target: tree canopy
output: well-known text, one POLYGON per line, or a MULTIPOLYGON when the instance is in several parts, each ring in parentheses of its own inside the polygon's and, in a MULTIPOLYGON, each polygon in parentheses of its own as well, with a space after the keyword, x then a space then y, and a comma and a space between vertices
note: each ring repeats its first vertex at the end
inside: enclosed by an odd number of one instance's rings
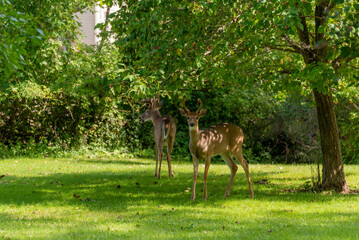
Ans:
POLYGON ((276 90, 286 90, 300 89, 307 93, 315 88, 324 93, 329 87, 354 84, 359 77, 355 69, 358 63, 358 37, 359 31, 357 15, 359 10, 359 4, 355 1, 305 1, 289 0, 285 1, 133 1, 124 2, 120 11, 111 15, 112 32, 116 34, 117 44, 124 53, 128 66, 133 66, 137 74, 143 78, 141 84, 148 86, 160 80, 159 88, 174 92, 178 89, 216 87, 231 83, 250 86, 254 83, 260 83, 276 90), (322 16, 317 16, 316 13, 321 6, 325 9, 322 16))

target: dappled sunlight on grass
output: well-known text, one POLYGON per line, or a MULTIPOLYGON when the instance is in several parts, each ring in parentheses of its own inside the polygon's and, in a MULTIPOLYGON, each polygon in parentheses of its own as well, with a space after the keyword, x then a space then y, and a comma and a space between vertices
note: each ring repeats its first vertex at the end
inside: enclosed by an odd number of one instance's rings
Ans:
MULTIPOLYGON (((284 237, 288 239, 327 239, 333 237, 345 239, 358 239, 359 214, 358 195, 339 195, 334 193, 316 194, 309 192, 294 192, 287 189, 297 189, 311 178, 311 166, 303 165, 249 165, 255 196, 254 200, 249 198, 248 186, 243 169, 239 168, 229 197, 225 200, 223 197, 230 175, 228 167, 220 163, 212 164, 209 171, 208 184, 208 200, 203 202, 203 166, 200 165, 197 187, 196 202, 190 202, 193 172, 192 162, 173 162, 174 179, 170 179, 167 174, 167 166, 163 163, 161 180, 154 177, 154 160, 150 159, 81 159, 7 159, 0 162, 1 175, 5 175, 0 180, 0 238, 19 239, 35 238, 40 239, 193 239, 211 238, 232 239, 279 239, 284 237)), ((357 187, 359 166, 346 166, 347 180, 351 187, 357 187)))

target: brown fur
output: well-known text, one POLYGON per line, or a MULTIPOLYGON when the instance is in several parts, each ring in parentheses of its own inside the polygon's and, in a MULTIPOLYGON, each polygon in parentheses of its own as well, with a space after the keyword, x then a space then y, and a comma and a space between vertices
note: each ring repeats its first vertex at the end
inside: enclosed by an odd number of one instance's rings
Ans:
POLYGON ((232 159, 231 154, 240 162, 246 174, 249 186, 250 196, 253 197, 254 195, 250 178, 248 164, 245 160, 242 154, 242 147, 244 136, 242 129, 235 125, 230 123, 224 123, 215 125, 203 130, 199 130, 198 123, 199 119, 206 114, 207 110, 205 109, 201 109, 202 103, 199 99, 201 105, 197 111, 193 113, 191 112, 184 106, 186 110, 180 109, 181 114, 186 117, 188 121, 190 138, 189 149, 192 156, 194 169, 193 182, 193 187, 191 201, 195 200, 195 192, 199 161, 201 159, 205 159, 204 184, 204 199, 207 200, 207 180, 211 157, 215 155, 220 154, 231 170, 230 180, 225 193, 224 197, 228 197, 233 180, 238 168, 236 164, 232 159))
POLYGON ((172 178, 173 174, 171 166, 171 154, 173 147, 175 139, 176 129, 176 125, 173 116, 161 116, 159 110, 160 107, 162 107, 162 102, 159 102, 158 95, 157 98, 143 100, 142 102, 146 103, 150 103, 148 107, 144 113, 140 117, 141 121, 143 122, 147 121, 152 120, 154 126, 154 130, 153 135, 154 135, 156 155, 156 163, 155 176, 160 177, 161 168, 163 156, 163 146, 167 146, 167 157, 166 155, 168 165, 169 177, 172 178), (158 172, 156 171, 158 167, 158 172))

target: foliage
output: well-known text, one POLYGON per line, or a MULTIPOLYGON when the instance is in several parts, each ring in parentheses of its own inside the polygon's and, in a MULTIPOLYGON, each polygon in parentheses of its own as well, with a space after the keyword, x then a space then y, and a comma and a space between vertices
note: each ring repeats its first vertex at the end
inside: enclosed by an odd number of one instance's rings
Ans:
MULTIPOLYGON (((141 125, 137 119, 141 107, 137 102, 144 97, 159 93, 165 102, 161 113, 173 115, 176 119, 178 128, 173 154, 189 160, 187 125, 177 110, 183 97, 187 97, 190 108, 197 108, 197 97, 203 100, 209 113, 199 122, 203 128, 222 121, 232 122, 242 127, 245 133, 245 157, 251 162, 313 162, 318 155, 317 123, 313 120, 315 115, 309 95, 314 87, 324 92, 329 88, 334 89, 339 98, 356 100, 355 94, 345 95, 350 91, 355 92, 358 74, 358 21, 356 17, 359 5, 352 0, 335 1, 325 24, 319 29, 315 30, 315 1, 200 1, 126 1, 118 12, 109 15, 109 21, 96 27, 102 30, 103 42, 98 47, 89 47, 78 43, 78 23, 74 14, 92 6, 95 1, 71 0, 60 1, 44 0, 0 1, 1 24, 0 30, 0 70, 6 75, 0 82, 0 139, 3 156, 36 155, 46 155, 63 156, 75 149, 86 154, 99 151, 112 152, 119 149, 149 156, 154 154, 153 146, 152 125, 148 123, 141 125), (311 33, 311 48, 330 46, 324 61, 309 64, 296 47, 301 46, 302 39, 299 33, 304 30, 303 16, 311 33), (315 31, 326 34, 328 42, 314 42, 315 31), (115 46, 105 40, 112 34, 116 37, 115 46), (107 31, 107 23, 112 25, 111 31, 107 31), (10 44, 14 44, 12 48, 4 48, 10 44)), ((350 113, 351 109, 345 106, 338 110, 345 158, 349 162, 357 162, 357 137, 354 130, 357 125, 355 113, 350 113)), ((113 0, 104 0, 101 4, 113 5, 113 0)))
MULTIPOLYGON (((359 158, 358 154, 359 150, 358 139, 359 141, 359 135, 357 130, 359 121, 359 110, 357 106, 358 102, 358 88, 353 86, 349 87, 345 86, 344 90, 340 91, 336 98, 337 104, 338 122, 341 132, 342 140, 342 144, 343 158, 346 163, 352 163, 359 164, 359 158)), ((342 83, 338 83, 340 88, 342 83)))
POLYGON ((358 125, 359 117, 357 112, 350 112, 349 117, 342 125, 343 144, 342 145, 343 152, 344 162, 358 164, 359 162, 359 157, 358 153, 359 151, 359 147, 358 140, 359 142, 358 125))
MULTIPOLYGON (((254 184, 255 199, 247 199, 248 188, 242 168, 238 171, 229 198, 224 200, 223 196, 229 177, 229 168, 224 164, 211 164, 208 188, 210 196, 206 202, 199 197, 194 203, 190 201, 193 171, 191 163, 180 163, 179 159, 174 160, 173 168, 176 178, 164 177, 160 180, 153 178, 154 160, 124 157, 100 158, 30 158, 4 159, 0 161, 0 213, 0 238, 31 239, 168 239, 201 239, 205 238, 218 239, 280 239, 284 237, 288 239, 330 239, 334 238, 357 239, 358 215, 359 211, 357 207, 358 195, 339 195, 331 192, 323 193, 301 192, 302 187, 310 178, 309 166, 297 165, 250 165, 252 181, 257 182, 267 178, 268 184, 254 184)), ((351 186, 358 186, 358 166, 346 166, 347 180, 351 186)), ((199 177, 198 192, 203 188, 203 179, 199 177)))
POLYGON ((324 92, 338 83, 338 79, 350 81, 358 77, 354 72, 351 63, 357 64, 359 26, 357 18, 358 4, 351 0, 331 3, 326 22, 316 29, 314 14, 316 1, 270 1, 233 1, 229 2, 215 1, 197 1, 193 2, 179 1, 128 1, 118 12, 111 15, 112 32, 117 36, 117 44, 124 54, 126 64, 133 66, 155 92, 161 89, 171 92, 176 95, 182 95, 181 90, 199 89, 209 87, 220 87, 224 84, 247 85, 251 86, 253 82, 262 82, 267 88, 309 91, 314 88, 324 92), (320 51, 324 46, 327 52, 325 58, 315 62, 309 61, 312 52, 320 51), (319 35, 314 39, 310 39, 304 43, 304 37, 309 38, 311 33, 319 35), (325 43, 318 36, 326 33, 325 43), (159 82, 159 84, 153 84, 153 77, 159 82))
MULTIPOLYGON (((198 108, 197 98, 201 98, 204 103, 204 108, 208 109, 207 115, 201 118, 199 127, 203 129, 220 122, 231 122, 241 127, 244 131, 245 136, 244 145, 244 155, 249 162, 284 162, 288 163, 299 162, 313 163, 317 156, 318 147, 317 125, 315 119, 315 113, 310 99, 295 95, 288 97, 284 94, 279 94, 269 93, 258 88, 248 89, 235 89, 230 86, 214 91, 193 92, 191 98, 186 101, 186 106, 193 111, 198 108)), ((163 97, 164 105, 160 112, 163 114, 175 116, 178 131, 177 132, 173 155, 182 157, 186 156, 186 159, 190 160, 190 155, 188 151, 189 136, 187 122, 179 113, 178 108, 180 106, 179 99, 173 103, 169 98, 163 97)), ((152 132, 152 124, 148 123, 142 125, 149 127, 146 129, 142 129, 142 136, 146 136, 149 138, 141 138, 142 148, 152 148, 152 152, 154 152, 152 132)), ((223 161, 219 157, 218 161, 223 161)))
POLYGON ((26 56, 26 50, 25 46, 28 41, 32 42, 32 44, 37 45, 44 35, 42 30, 36 26, 34 17, 26 12, 18 11, 14 7, 11 2, 7 0, 0 1, 0 74, 8 76, 15 71, 22 68, 26 62, 25 58, 26 56))
MULTIPOLYGON (((36 56, 38 61, 42 58, 41 64, 49 67, 40 67, 37 71, 41 78, 30 78, 26 81, 13 84, 2 93, 0 105, 3 119, 0 123, 1 132, 0 136, 4 143, 12 145, 21 142, 26 144, 32 141, 50 144, 60 143, 65 147, 72 147, 82 143, 101 143, 110 148, 118 146, 120 141, 127 138, 122 131, 122 127, 126 124, 126 114, 118 110, 123 106, 121 98, 114 96, 118 90, 127 87, 119 82, 118 72, 114 71, 114 64, 110 61, 118 57, 118 53, 114 49, 103 47, 100 52, 88 47, 79 49, 62 50, 52 46, 59 44, 51 41, 42 52, 42 56, 36 56), (69 59, 64 65, 65 60, 60 58, 69 59)), ((28 67, 36 67, 36 62, 28 67)), ((115 64, 119 61, 114 60, 115 64)))
MULTIPOLYGON (((122 97, 126 97, 131 82, 124 79, 123 73, 127 71, 120 62, 120 54, 116 48, 105 41, 101 48, 90 47, 77 43, 79 24, 76 20, 74 13, 92 5, 94 1, 40 1, 25 0, 10 2, 2 1, 9 13, 1 16, 12 21, 18 22, 12 14, 24 12, 23 16, 27 16, 32 25, 18 26, 24 28, 22 35, 16 30, 10 32, 16 37, 27 37, 23 42, 19 40, 22 62, 17 64, 26 64, 26 68, 12 70, 0 68, 10 73, 0 81, 0 130, 0 140, 3 146, 7 146, 11 155, 17 155, 27 150, 32 154, 29 148, 34 148, 34 144, 38 145, 37 149, 49 148, 44 153, 53 149, 55 153, 60 145, 63 150, 91 143, 95 147, 100 145, 112 149, 121 145, 126 146, 127 132, 123 130, 123 126, 127 123, 126 119, 131 107, 127 106, 122 97), (41 40, 36 34, 26 35, 35 32, 41 33, 41 40)), ((7 66, 11 66, 11 62, 3 62, 7 66)), ((19 53, 12 51, 13 56, 19 53)))

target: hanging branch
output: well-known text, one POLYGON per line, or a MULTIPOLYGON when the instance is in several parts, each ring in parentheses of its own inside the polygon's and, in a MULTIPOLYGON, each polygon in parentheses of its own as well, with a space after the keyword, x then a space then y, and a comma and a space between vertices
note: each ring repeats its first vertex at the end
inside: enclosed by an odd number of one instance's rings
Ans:
POLYGON ((356 105, 350 98, 349 102, 350 104, 354 109, 355 110, 358 112, 359 112, 359 108, 358 105, 356 105))
POLYGON ((276 46, 273 46, 268 44, 264 44, 264 46, 272 50, 276 50, 288 52, 296 53, 300 54, 302 52, 298 49, 292 48, 288 48, 276 46))

